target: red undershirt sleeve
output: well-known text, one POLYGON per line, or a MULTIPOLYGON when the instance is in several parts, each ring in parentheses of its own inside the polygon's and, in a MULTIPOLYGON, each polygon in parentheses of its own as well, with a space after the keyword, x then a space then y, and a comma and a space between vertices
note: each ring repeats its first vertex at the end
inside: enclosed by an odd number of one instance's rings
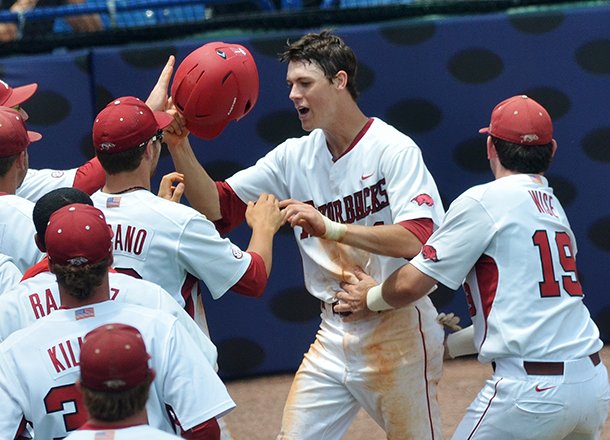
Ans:
POLYGON ((418 238, 418 239, 423 245, 427 241, 432 234, 434 225, 432 219, 428 218, 421 218, 417 219, 413 219, 400 222, 398 224, 402 226, 409 231, 418 238))
POLYGON ((192 428, 187 431, 182 432, 181 437, 185 439, 194 440, 220 440, 220 428, 215 417, 207 421, 200 424, 192 428))
POLYGON ((75 181, 74 179, 73 187, 85 192, 90 195, 100 189, 104 186, 106 177, 105 172, 96 156, 95 157, 79 167, 76 172, 75 181))
POLYGON ((245 213, 247 206, 237 195, 227 182, 216 182, 216 186, 218 191, 220 207, 222 218, 213 222, 221 235, 225 235, 241 223, 245 218, 245 213))
POLYGON ((248 268, 242 277, 231 289, 235 292, 245 296, 258 298, 262 296, 265 290, 267 283, 267 273, 263 258, 255 252, 248 251, 252 258, 248 268))

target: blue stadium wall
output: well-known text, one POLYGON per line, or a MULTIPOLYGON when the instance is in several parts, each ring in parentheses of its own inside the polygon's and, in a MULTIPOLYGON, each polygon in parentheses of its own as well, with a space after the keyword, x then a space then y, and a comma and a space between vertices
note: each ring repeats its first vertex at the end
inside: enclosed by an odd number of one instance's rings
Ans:
MULTIPOLYGON (((610 178, 610 7, 597 6, 530 12, 422 19, 337 28, 337 32, 355 49, 360 65, 361 105, 367 115, 381 117, 411 136, 419 145, 442 194, 446 206, 466 188, 492 179, 485 153, 485 139, 476 131, 488 122, 492 106, 506 97, 524 93, 535 97, 548 108, 555 122, 555 136, 559 143, 558 154, 547 176, 565 207, 578 241, 578 265, 587 303, 605 341, 610 341, 610 178)), ((31 167, 72 168, 93 156, 90 131, 94 115, 115 96, 134 95, 145 99, 169 55, 174 53, 179 61, 206 40, 106 48, 0 59, 0 77, 14 86, 38 81, 39 90, 28 105, 30 127, 43 133, 45 139, 30 148, 31 167)), ((216 302, 205 292, 205 302, 213 341, 219 348, 221 374, 229 378, 295 370, 312 340, 319 325, 319 303, 303 289, 301 261, 291 231, 283 227, 275 241, 273 271, 265 297, 256 301, 229 293, 216 302)), ((231 124, 220 137, 212 141, 191 140, 199 158, 215 178, 222 179, 253 162, 287 137, 303 135, 285 85, 285 67, 275 58, 288 38, 297 38, 301 32, 225 38, 249 47, 256 59, 261 80, 260 99, 251 113, 239 122, 231 124)), ((455 311, 469 322, 462 293, 441 288, 432 297, 440 311, 455 311)), ((247 247, 249 232, 246 225, 230 234, 234 242, 247 247)), ((173 168, 167 153, 161 159, 157 178, 173 168)))

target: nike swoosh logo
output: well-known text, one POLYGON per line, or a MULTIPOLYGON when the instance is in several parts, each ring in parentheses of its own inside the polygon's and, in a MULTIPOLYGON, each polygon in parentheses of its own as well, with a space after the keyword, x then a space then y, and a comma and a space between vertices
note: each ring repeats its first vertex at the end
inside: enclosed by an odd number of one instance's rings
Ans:
POLYGON ((374 173, 373 173, 366 175, 362 175, 361 178, 361 180, 365 180, 371 177, 374 173))
POLYGON ((554 388, 555 388, 555 386, 545 387, 541 388, 537 385, 535 388, 536 391, 539 392, 540 392, 554 388))

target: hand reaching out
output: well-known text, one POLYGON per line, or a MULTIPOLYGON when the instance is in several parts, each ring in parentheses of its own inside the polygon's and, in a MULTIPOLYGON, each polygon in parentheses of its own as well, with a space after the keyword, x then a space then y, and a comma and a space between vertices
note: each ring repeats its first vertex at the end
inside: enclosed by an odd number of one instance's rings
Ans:
POLYGON ((247 223, 252 230, 257 229, 268 228, 274 235, 284 223, 284 215, 282 211, 280 211, 279 202, 274 195, 263 193, 256 202, 249 201, 245 215, 247 223))
POLYGON ((180 203, 181 198, 185 190, 184 175, 180 173, 176 172, 172 172, 163 176, 159 188, 158 196, 177 203, 180 203))

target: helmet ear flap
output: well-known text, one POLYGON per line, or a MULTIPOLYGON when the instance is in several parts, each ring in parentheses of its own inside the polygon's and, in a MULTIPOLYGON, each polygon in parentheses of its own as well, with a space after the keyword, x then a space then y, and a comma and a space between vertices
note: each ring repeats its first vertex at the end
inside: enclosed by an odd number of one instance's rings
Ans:
POLYGON ((241 45, 218 42, 212 42, 204 45, 190 53, 177 68, 171 88, 171 95, 176 107, 185 118, 186 126, 195 136, 208 140, 213 139, 221 133, 231 120, 237 121, 253 109, 258 99, 259 87, 258 71, 254 59, 248 50, 241 45))

